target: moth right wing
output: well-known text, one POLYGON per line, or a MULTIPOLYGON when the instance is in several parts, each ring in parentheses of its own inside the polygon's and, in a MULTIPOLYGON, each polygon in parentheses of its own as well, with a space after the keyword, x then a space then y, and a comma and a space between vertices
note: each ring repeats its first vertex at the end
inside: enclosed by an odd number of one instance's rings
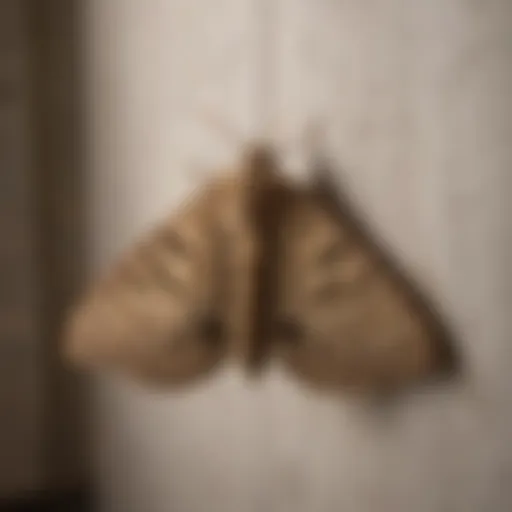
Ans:
POLYGON ((279 277, 275 318, 276 325, 274 351, 290 371, 311 385, 322 388, 353 389, 376 392, 393 390, 428 377, 452 364, 453 356, 444 331, 432 309, 415 295, 407 282, 383 259, 369 238, 357 230, 343 211, 335 211, 325 195, 313 187, 302 189, 290 185, 280 221, 279 277))
POLYGON ((222 230, 216 220, 217 205, 224 195, 221 182, 214 182, 201 190, 183 208, 126 252, 114 266, 89 292, 73 312, 65 329, 65 352, 69 359, 82 366, 117 371, 152 384, 181 384, 207 373, 218 364, 226 351, 225 334, 225 298, 223 294, 226 279, 222 230))

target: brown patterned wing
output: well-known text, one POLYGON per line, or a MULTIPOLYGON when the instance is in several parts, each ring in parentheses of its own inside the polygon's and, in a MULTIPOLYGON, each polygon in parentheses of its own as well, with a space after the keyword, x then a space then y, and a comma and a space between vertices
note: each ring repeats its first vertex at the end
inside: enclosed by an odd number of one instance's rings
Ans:
POLYGON ((214 218, 222 187, 213 185, 200 191, 182 210, 158 227, 122 257, 113 268, 86 296, 72 314, 65 330, 65 350, 67 357, 81 366, 102 368, 121 372, 153 384, 180 384, 207 373, 215 367, 225 353, 223 280, 224 252, 222 232, 214 218))
POLYGON ((371 391, 389 391, 429 376, 446 365, 451 356, 445 345, 444 333, 430 308, 413 293, 409 286, 344 214, 319 190, 313 188, 289 191, 286 209, 282 212, 280 235, 281 242, 279 264, 280 279, 274 348, 287 368, 310 384, 320 387, 349 388, 371 391))

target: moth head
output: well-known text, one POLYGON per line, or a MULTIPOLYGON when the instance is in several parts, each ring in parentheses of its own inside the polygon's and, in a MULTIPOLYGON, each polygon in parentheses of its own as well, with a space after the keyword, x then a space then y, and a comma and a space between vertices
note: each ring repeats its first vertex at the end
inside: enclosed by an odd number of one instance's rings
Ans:
POLYGON ((248 185, 257 189, 266 188, 274 182, 278 174, 280 165, 277 151, 269 144, 262 142, 258 142, 251 145, 246 149, 242 158, 242 167, 245 174, 248 185))

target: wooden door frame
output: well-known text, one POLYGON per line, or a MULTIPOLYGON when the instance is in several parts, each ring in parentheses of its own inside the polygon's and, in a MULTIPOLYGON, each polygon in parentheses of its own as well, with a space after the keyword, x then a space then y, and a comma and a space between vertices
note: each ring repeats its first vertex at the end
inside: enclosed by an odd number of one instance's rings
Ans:
POLYGON ((38 251, 40 255, 40 277, 43 294, 40 313, 46 370, 45 434, 43 456, 44 470, 48 489, 67 489, 83 485, 87 472, 86 414, 87 410, 83 382, 63 365, 60 356, 60 342, 62 320, 82 281, 85 255, 84 237, 85 233, 84 214, 85 208, 83 102, 83 60, 82 49, 85 1, 77 0, 29 0, 27 13, 30 30, 32 119, 34 148, 33 177, 35 209, 38 226, 36 233, 38 251))

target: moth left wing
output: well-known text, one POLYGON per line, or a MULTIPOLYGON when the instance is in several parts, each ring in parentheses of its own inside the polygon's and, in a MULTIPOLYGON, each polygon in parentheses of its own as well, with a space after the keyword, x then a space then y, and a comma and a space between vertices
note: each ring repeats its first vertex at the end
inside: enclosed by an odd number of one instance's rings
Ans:
POLYGON ((222 293, 225 282, 222 230, 216 219, 217 206, 225 191, 225 186, 216 182, 200 190, 184 206, 130 248, 98 282, 94 284, 71 313, 64 332, 65 355, 81 367, 94 367, 121 372, 149 384, 181 384, 207 373, 217 365, 225 353, 224 305, 222 293))

